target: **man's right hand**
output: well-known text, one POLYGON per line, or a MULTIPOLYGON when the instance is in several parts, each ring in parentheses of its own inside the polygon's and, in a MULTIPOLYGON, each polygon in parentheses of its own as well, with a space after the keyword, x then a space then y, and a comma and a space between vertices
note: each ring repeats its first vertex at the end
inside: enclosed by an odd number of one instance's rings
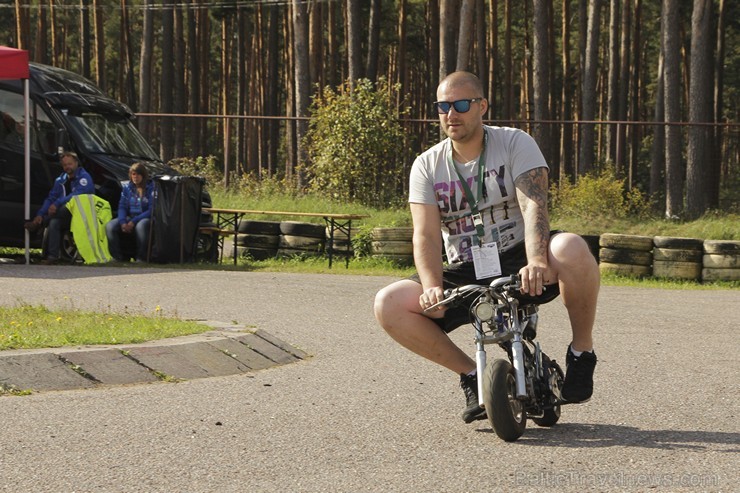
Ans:
POLYGON ((57 209, 56 205, 52 203, 49 207, 48 210, 48 212, 49 216, 53 216, 56 214, 57 210, 57 209))
MULTIPOLYGON (((420 306, 422 310, 426 310, 430 307, 444 300, 445 299, 443 287, 436 286, 434 287, 426 288, 423 292, 419 299, 420 306)), ((438 306, 432 311, 441 311, 447 308, 444 306, 438 306)))

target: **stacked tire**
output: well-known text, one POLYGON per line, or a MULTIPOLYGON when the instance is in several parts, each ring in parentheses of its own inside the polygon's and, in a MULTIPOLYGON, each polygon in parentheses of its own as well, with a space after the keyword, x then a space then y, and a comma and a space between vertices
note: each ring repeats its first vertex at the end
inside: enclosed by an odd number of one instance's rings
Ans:
MULTIPOLYGON (((352 238, 348 236, 343 232, 335 230, 334 235, 333 242, 331 246, 333 253, 345 256, 352 258, 354 255, 354 249, 352 243, 352 238)), ((326 244, 325 246, 327 253, 330 246, 329 243, 331 232, 327 226, 325 229, 326 244)))
POLYGON ((644 277, 652 275, 653 251, 653 237, 643 236, 606 233, 600 236, 599 243, 599 268, 602 273, 609 273, 631 277, 644 277))
POLYGON ((237 253, 239 256, 248 257, 254 260, 264 260, 275 257, 278 251, 281 231, 279 222, 248 220, 243 220, 239 222, 237 230, 237 253))
POLYGON ((413 265, 413 245, 412 241, 413 231, 413 227, 394 227, 390 228, 376 228, 372 229, 371 255, 376 258, 383 258, 391 261, 399 265, 406 266, 413 265))
POLYGON ((600 249, 600 235, 581 235, 581 236, 587 244, 590 251, 597 261, 600 261, 599 255, 600 249))
POLYGON ((660 278, 697 281, 701 280, 702 269, 703 241, 699 239, 661 236, 656 236, 653 241, 655 246, 653 253, 653 276, 660 278))
POLYGON ((719 281, 740 281, 740 241, 707 240, 703 242, 702 272, 701 270, 702 280, 706 282, 719 281))
POLYGON ((283 258, 296 257, 315 257, 322 256, 324 253, 326 238, 325 226, 311 223, 288 221, 284 221, 280 223, 280 235, 277 252, 277 256, 283 258))

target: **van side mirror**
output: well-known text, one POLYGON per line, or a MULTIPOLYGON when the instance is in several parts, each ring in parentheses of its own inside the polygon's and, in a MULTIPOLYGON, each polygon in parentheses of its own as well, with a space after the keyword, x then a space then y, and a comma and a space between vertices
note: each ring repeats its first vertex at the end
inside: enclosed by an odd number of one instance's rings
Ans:
POLYGON ((57 152, 60 156, 64 151, 69 149, 69 136, 67 130, 63 128, 58 128, 56 135, 56 146, 57 152))

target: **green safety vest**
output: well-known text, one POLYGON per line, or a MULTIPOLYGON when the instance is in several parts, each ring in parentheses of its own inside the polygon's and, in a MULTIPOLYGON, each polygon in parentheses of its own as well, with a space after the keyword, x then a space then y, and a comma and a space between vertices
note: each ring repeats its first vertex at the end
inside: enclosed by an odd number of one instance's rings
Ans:
POLYGON ((113 218, 109 202, 93 194, 75 195, 66 205, 72 216, 70 228, 78 251, 86 263, 103 263, 112 260, 109 252, 106 231, 106 224, 113 218))

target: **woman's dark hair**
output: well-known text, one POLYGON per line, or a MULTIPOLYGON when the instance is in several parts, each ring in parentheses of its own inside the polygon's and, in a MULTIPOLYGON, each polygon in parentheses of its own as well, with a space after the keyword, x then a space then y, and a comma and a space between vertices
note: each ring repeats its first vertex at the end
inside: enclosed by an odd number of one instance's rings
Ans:
POLYGON ((135 163, 130 167, 129 174, 129 179, 131 176, 131 172, 135 172, 143 177, 143 181, 142 185, 146 187, 146 184, 149 180, 149 173, 145 165, 141 163, 135 163))

